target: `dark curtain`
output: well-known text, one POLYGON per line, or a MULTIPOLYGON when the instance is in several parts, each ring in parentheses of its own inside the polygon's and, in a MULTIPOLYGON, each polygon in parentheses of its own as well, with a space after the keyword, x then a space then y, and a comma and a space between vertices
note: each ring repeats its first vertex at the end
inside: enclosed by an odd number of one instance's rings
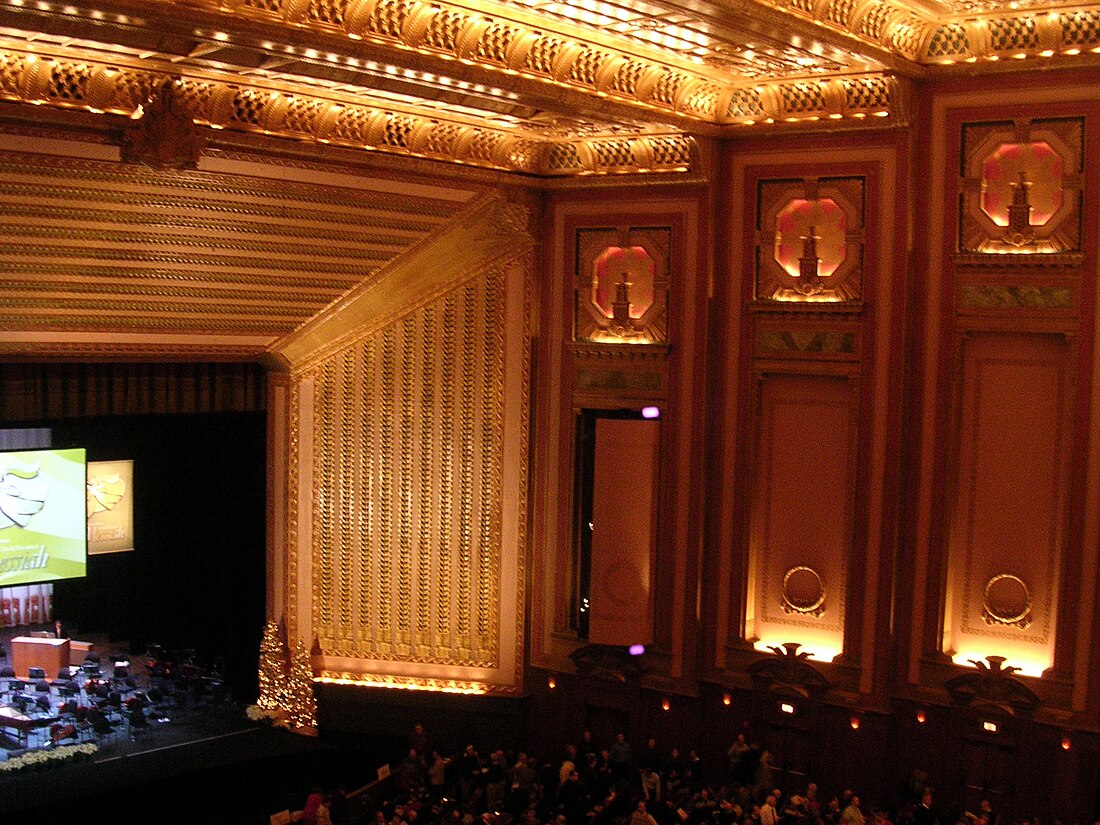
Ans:
POLYGON ((266 383, 264 371, 257 363, 20 363, 0 364, 0 419, 10 422, 122 415, 178 414, 263 411, 266 400, 266 383))

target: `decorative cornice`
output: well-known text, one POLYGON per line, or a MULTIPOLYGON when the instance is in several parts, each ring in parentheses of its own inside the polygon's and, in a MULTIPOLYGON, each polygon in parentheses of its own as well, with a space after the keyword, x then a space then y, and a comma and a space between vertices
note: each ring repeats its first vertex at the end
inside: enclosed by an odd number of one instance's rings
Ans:
POLYGON ((899 0, 773 0, 770 5, 804 19, 810 20, 831 30, 876 45, 904 58, 922 64, 948 64, 1007 58, 1045 58, 1057 55, 1075 55, 1100 45, 1100 10, 1093 3, 1059 10, 1035 9, 999 8, 983 11, 978 3, 958 14, 938 16, 899 0))
MULTIPOLYGON (((206 76, 181 78, 177 83, 178 108, 196 122, 214 128, 278 136, 535 175, 563 176, 639 172, 685 172, 691 168, 695 152, 694 138, 681 134, 661 134, 602 136, 564 140, 542 140, 525 134, 352 103, 281 91, 256 83, 246 85, 206 76)), ((168 75, 120 65, 98 64, 68 56, 50 56, 8 50, 0 53, 0 98, 26 103, 50 105, 133 117, 168 75)))

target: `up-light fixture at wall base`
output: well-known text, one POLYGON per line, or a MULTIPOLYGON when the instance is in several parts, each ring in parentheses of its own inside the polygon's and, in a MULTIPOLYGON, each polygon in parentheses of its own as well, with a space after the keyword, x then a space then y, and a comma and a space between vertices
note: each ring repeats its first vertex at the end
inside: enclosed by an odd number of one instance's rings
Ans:
POLYGON ((1022 646, 1018 649, 1007 649, 1000 651, 978 650, 968 648, 957 650, 951 657, 954 664, 972 668, 977 667, 973 662, 983 660, 996 653, 1005 657, 1004 666, 1018 668, 1017 675, 1039 678, 1043 676, 1043 672, 1052 665, 1052 662, 1033 654, 1029 656, 1029 651, 1022 650, 1022 646))
POLYGON ((392 682, 367 678, 359 679, 322 676, 314 678, 314 682, 326 684, 334 684, 360 687, 423 691, 441 693, 449 693, 465 695, 482 695, 490 692, 487 686, 474 683, 461 683, 454 681, 425 679, 412 681, 392 682))

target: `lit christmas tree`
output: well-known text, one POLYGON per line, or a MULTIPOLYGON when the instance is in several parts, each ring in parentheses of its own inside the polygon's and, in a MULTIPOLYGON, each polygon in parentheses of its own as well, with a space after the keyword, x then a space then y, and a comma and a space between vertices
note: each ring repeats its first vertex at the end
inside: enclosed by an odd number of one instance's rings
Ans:
POLYGON ((256 706, 267 711, 277 711, 285 706, 288 695, 288 674, 286 649, 281 638, 278 623, 269 620, 265 626, 260 648, 259 665, 259 697, 256 706))
POLYGON ((291 650, 289 674, 285 706, 288 726, 293 731, 305 734, 316 735, 316 701, 313 689, 313 674, 309 651, 304 643, 300 639, 296 639, 291 650))

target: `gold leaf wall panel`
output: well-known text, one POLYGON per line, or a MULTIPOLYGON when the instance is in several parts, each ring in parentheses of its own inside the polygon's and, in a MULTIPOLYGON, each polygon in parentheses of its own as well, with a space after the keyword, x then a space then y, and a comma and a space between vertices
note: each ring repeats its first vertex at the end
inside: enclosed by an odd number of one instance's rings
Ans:
POLYGON ((464 284, 377 331, 354 346, 326 360, 315 372, 314 475, 318 482, 314 507, 314 624, 320 648, 325 655, 374 660, 402 660, 485 669, 499 664, 501 639, 499 623, 503 397, 504 277, 500 271, 464 284))
POLYGON ((758 389, 758 428, 751 523, 750 590, 746 621, 746 638, 761 650, 793 641, 820 661, 828 661, 843 651, 849 561, 852 551, 852 510, 855 473, 855 419, 859 395, 856 385, 844 377, 775 374, 763 376, 758 389), (812 575, 819 589, 804 610, 800 595, 791 591, 792 584, 804 571, 812 575))
POLYGON ((1058 599, 1057 588, 1062 555, 1069 460, 1069 412, 1073 390, 1071 346, 1061 335, 1009 333, 969 333, 960 352, 962 383, 956 467, 953 473, 955 493, 949 538, 944 650, 961 663, 996 654, 1036 676, 1053 664, 1058 599), (1007 581, 1016 580, 1022 597, 1015 621, 998 618, 997 593, 1007 581))

